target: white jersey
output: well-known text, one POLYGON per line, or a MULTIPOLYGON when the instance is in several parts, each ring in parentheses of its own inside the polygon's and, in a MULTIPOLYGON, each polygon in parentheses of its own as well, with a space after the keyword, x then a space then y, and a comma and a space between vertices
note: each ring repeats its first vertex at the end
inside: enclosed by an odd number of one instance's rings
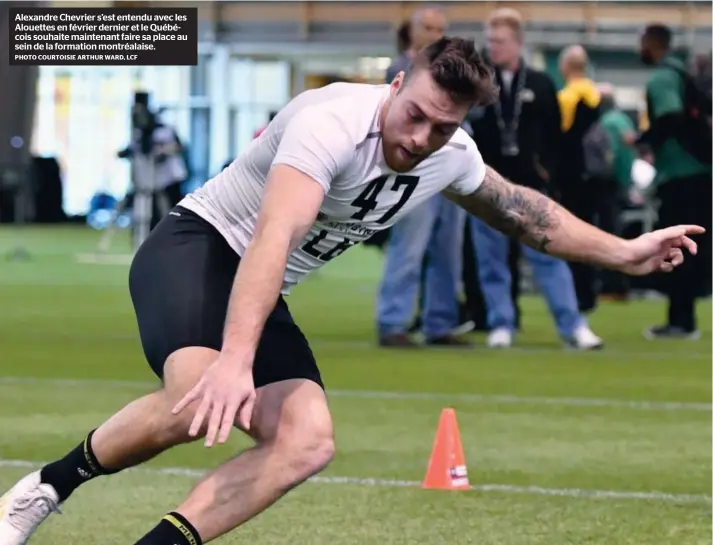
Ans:
POLYGON ((378 115, 389 94, 389 85, 335 83, 322 88, 301 93, 282 109, 265 130, 243 153, 219 174, 181 201, 180 205, 193 211, 213 225, 239 255, 243 255, 252 239, 268 173, 274 164, 288 165, 308 175, 323 187, 325 196, 317 218, 304 239, 288 258, 282 290, 285 294, 307 275, 354 245, 389 227, 435 194, 447 190, 460 194, 470 194, 478 188, 485 176, 485 166, 475 143, 462 129, 458 129, 447 145, 421 162, 416 168, 405 174, 394 173, 387 165, 383 155, 378 115))

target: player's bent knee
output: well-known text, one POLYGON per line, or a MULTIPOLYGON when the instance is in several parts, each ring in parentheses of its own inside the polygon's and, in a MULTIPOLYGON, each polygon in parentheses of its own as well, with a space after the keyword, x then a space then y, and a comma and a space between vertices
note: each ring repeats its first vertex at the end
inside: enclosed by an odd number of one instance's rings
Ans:
POLYGON ((159 431, 161 441, 171 445, 176 445, 193 442, 204 437, 208 425, 204 425, 196 436, 190 436, 188 432, 199 404, 198 400, 192 403, 176 416, 171 411, 179 401, 197 384, 204 372, 219 355, 217 351, 201 347, 187 347, 176 351, 167 358, 164 367, 164 386, 159 392, 161 399, 161 407, 154 416, 160 419, 159 431))
POLYGON ((290 488, 302 482, 325 469, 333 459, 335 454, 335 444, 333 435, 316 431, 302 430, 296 431, 288 437, 281 437, 274 445, 276 453, 282 459, 286 488, 290 488))
POLYGON ((259 390, 252 424, 253 428, 252 432, 258 443, 270 445, 275 455, 279 456, 285 469, 285 486, 290 488, 324 469, 334 457, 335 449, 332 421, 323 389, 311 380, 297 379, 269 385, 259 390))

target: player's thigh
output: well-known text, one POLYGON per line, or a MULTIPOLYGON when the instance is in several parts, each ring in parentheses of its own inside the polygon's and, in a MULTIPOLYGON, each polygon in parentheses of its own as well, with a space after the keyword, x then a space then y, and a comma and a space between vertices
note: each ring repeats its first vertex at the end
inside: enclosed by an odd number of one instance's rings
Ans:
POLYGON ((333 433, 331 419, 321 375, 307 339, 294 321, 284 300, 281 297, 267 321, 256 352, 253 371, 257 395, 251 433, 258 441, 291 440, 296 434, 316 441, 331 441, 333 433))
POLYGON ((169 386, 189 384, 196 381, 221 349, 224 324, 231 291, 239 260, 222 236, 209 224, 191 212, 178 207, 175 215, 169 215, 156 227, 138 251, 132 263, 129 278, 130 292, 137 320, 142 347, 147 361, 156 375, 165 381, 167 368, 171 367, 169 386))
MULTIPOLYGON (((219 351, 209 348, 197 346, 178 349, 167 358, 163 368, 163 389, 166 393, 168 401, 173 405, 179 401, 199 382, 204 372, 219 356, 219 351)), ((198 405, 194 402, 189 408, 198 405)))

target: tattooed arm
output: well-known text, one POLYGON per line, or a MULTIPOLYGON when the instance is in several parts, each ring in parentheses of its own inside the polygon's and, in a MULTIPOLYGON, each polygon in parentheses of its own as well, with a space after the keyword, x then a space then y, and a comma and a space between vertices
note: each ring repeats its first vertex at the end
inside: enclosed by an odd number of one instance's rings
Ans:
POLYGON ((537 250, 571 261, 581 261, 608 268, 622 268, 630 259, 627 241, 606 233, 580 220, 552 200, 535 190, 511 183, 490 167, 486 167, 485 175, 482 183, 476 191, 468 195, 457 195, 446 193, 448 197, 467 211, 501 232, 517 238, 537 250))

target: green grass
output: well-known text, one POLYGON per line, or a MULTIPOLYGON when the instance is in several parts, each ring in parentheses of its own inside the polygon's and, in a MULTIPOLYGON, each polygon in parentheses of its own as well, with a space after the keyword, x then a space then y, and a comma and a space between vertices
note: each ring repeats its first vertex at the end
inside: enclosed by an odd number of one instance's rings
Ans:
MULTIPOLYGON (((662 302, 603 305, 590 321, 608 345, 602 353, 578 354, 562 350, 544 305, 536 297, 525 301, 524 332, 512 351, 487 351, 479 334, 473 351, 425 350, 405 353, 375 348, 373 297, 382 262, 378 253, 356 247, 295 290, 288 303, 312 343, 329 390, 337 430, 338 456, 324 476, 416 481, 422 480, 441 408, 452 405, 457 411, 471 482, 563 490, 661 493, 653 499, 556 496, 508 491, 432 492, 413 487, 310 483, 294 491, 278 505, 217 544, 338 544, 619 545, 697 545, 711 542, 710 496, 711 486, 711 398, 711 307, 707 302, 698 309, 704 338, 697 342, 646 342, 640 330, 663 319, 662 302)), ((78 265, 73 253, 93 251, 98 235, 85 229, 64 228, 27 230, 21 236, 33 259, 28 262, 1 262, 0 276, 0 459, 40 463, 63 454, 119 407, 154 386, 155 380, 144 363, 126 285, 126 266, 78 265)), ((197 444, 176 449, 151 462, 146 469, 88 483, 38 534, 32 545, 79 544, 125 545, 136 540, 188 492, 196 477, 156 472, 164 467, 207 469, 236 452, 247 441, 236 437, 230 444, 207 451, 197 444)), ((0 490, 9 486, 28 470, 0 463, 0 490)), ((0 254, 16 244, 16 232, 0 229, 0 254)), ((128 236, 117 237, 117 251, 126 249, 128 236)))

